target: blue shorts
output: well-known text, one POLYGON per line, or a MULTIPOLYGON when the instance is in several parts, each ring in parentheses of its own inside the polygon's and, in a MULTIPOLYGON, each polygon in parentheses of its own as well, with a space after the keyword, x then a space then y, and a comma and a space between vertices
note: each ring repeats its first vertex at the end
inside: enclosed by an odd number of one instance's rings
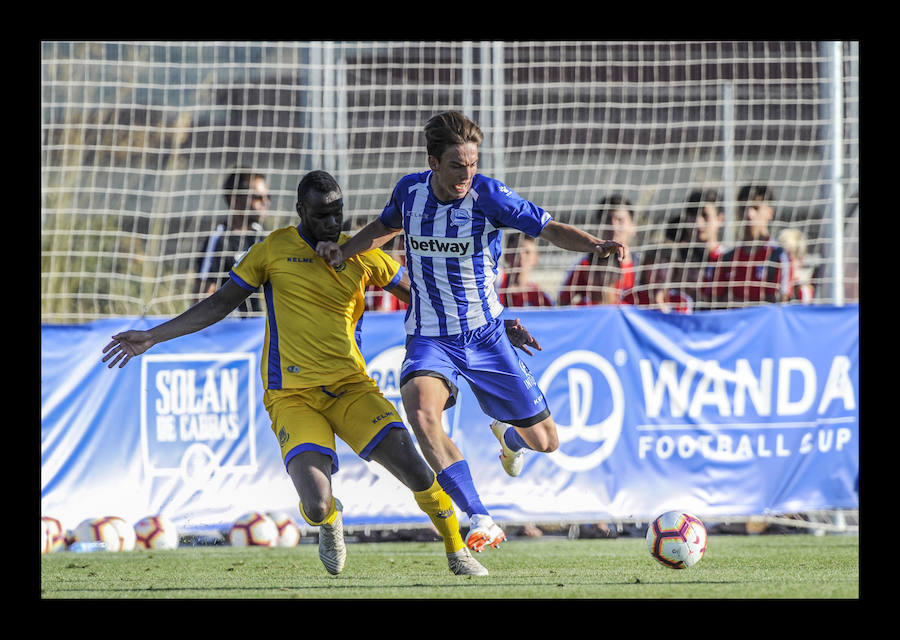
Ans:
POLYGON ((443 379, 451 392, 445 408, 454 406, 458 393, 457 379, 460 375, 467 381, 485 414, 493 418, 521 427, 528 427, 540 422, 550 415, 546 400, 534 377, 509 341, 502 318, 476 329, 453 337, 431 337, 412 335, 406 338, 406 356, 400 371, 401 387, 410 379, 417 376, 430 376, 443 379))

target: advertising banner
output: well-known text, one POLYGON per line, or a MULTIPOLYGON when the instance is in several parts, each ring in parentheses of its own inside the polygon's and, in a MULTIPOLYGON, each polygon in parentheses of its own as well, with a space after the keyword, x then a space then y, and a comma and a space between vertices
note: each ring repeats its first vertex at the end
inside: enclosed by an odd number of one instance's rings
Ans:
MULTIPOLYGON (((646 519, 668 509, 682 509, 707 517, 858 507, 859 435, 859 307, 771 306, 681 316, 621 306, 573 309, 511 310, 537 339, 543 350, 521 356, 547 398, 559 431, 560 449, 550 454, 527 452, 522 475, 512 479, 500 468, 498 445, 471 389, 462 382, 457 405, 444 413, 444 428, 467 458, 483 502, 500 521, 598 521, 620 518, 646 519)), ((185 529, 223 526, 249 510, 281 510, 299 518, 296 493, 282 463, 278 444, 263 404, 259 365, 265 319, 227 319, 198 333, 160 344, 120 369, 109 370, 101 361, 103 347, 116 331, 154 326, 160 319, 123 318, 80 326, 42 326, 41 455, 42 513, 59 518, 70 528, 89 516, 116 515, 134 521, 148 514, 165 513, 185 529)), ((364 462, 339 441, 339 470, 332 479, 348 524, 427 523, 408 490, 377 464, 364 462)), ((365 314, 360 333, 369 373, 405 420, 397 376, 404 356, 403 313, 365 314)))

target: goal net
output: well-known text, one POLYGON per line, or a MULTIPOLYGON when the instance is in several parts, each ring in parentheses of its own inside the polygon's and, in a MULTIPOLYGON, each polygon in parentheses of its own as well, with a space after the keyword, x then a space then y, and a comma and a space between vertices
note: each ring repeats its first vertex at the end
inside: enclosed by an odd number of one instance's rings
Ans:
MULTIPOLYGON (((198 300, 203 268, 221 268, 221 261, 204 261, 211 236, 230 230, 232 211, 223 184, 230 173, 242 168, 264 175, 270 201, 262 232, 299 222, 295 209, 297 180, 312 168, 330 171, 343 187, 347 230, 354 231, 380 213, 397 178, 427 168, 422 127, 431 114, 448 109, 460 109, 478 123, 486 136, 480 150, 480 172, 497 178, 562 221, 601 236, 613 227, 599 216, 601 200, 618 195, 630 202, 634 229, 628 241, 634 255, 632 293, 656 305, 654 274, 667 270, 675 281, 703 261, 680 247, 695 241, 693 220, 684 214, 694 190, 715 190, 722 217, 721 239, 727 247, 741 239, 747 225, 739 195, 745 185, 764 185, 770 189, 770 237, 800 258, 793 271, 812 296, 793 295, 790 301, 835 304, 858 301, 859 46, 853 42, 43 42, 41 72, 41 316, 44 323, 80 323, 114 315, 176 315, 198 300)), ((531 269, 512 261, 505 268, 542 288, 556 305, 580 256, 537 240, 537 262, 531 269)), ((610 288, 609 282, 587 281, 587 292, 610 288)), ((521 243, 510 249, 510 258, 523 251, 521 243)), ((262 314, 258 308, 235 313, 262 314)), ((219 255, 232 250, 220 243, 219 255)))

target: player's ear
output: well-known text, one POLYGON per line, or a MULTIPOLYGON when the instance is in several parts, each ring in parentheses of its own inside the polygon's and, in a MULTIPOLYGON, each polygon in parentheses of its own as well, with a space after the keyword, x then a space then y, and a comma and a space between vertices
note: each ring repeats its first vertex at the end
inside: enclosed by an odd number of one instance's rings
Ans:
POLYGON ((433 171, 437 169, 439 165, 439 159, 434 156, 429 154, 427 157, 428 162, 429 166, 433 171))

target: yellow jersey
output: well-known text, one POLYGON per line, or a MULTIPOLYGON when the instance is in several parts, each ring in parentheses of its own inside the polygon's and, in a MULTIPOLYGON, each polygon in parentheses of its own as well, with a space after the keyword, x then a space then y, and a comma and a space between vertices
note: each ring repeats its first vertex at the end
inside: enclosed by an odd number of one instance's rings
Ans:
MULTIPOLYGON (((260 367, 264 388, 271 390, 330 386, 367 369, 356 341, 355 330, 365 308, 364 292, 370 283, 389 290, 400 281, 404 268, 380 249, 364 252, 333 268, 315 254, 315 245, 303 236, 298 226, 276 229, 262 241, 253 245, 231 270, 229 275, 236 284, 251 292, 262 286, 266 307, 266 331, 260 367)), ((342 233, 339 244, 350 238, 342 233)))

